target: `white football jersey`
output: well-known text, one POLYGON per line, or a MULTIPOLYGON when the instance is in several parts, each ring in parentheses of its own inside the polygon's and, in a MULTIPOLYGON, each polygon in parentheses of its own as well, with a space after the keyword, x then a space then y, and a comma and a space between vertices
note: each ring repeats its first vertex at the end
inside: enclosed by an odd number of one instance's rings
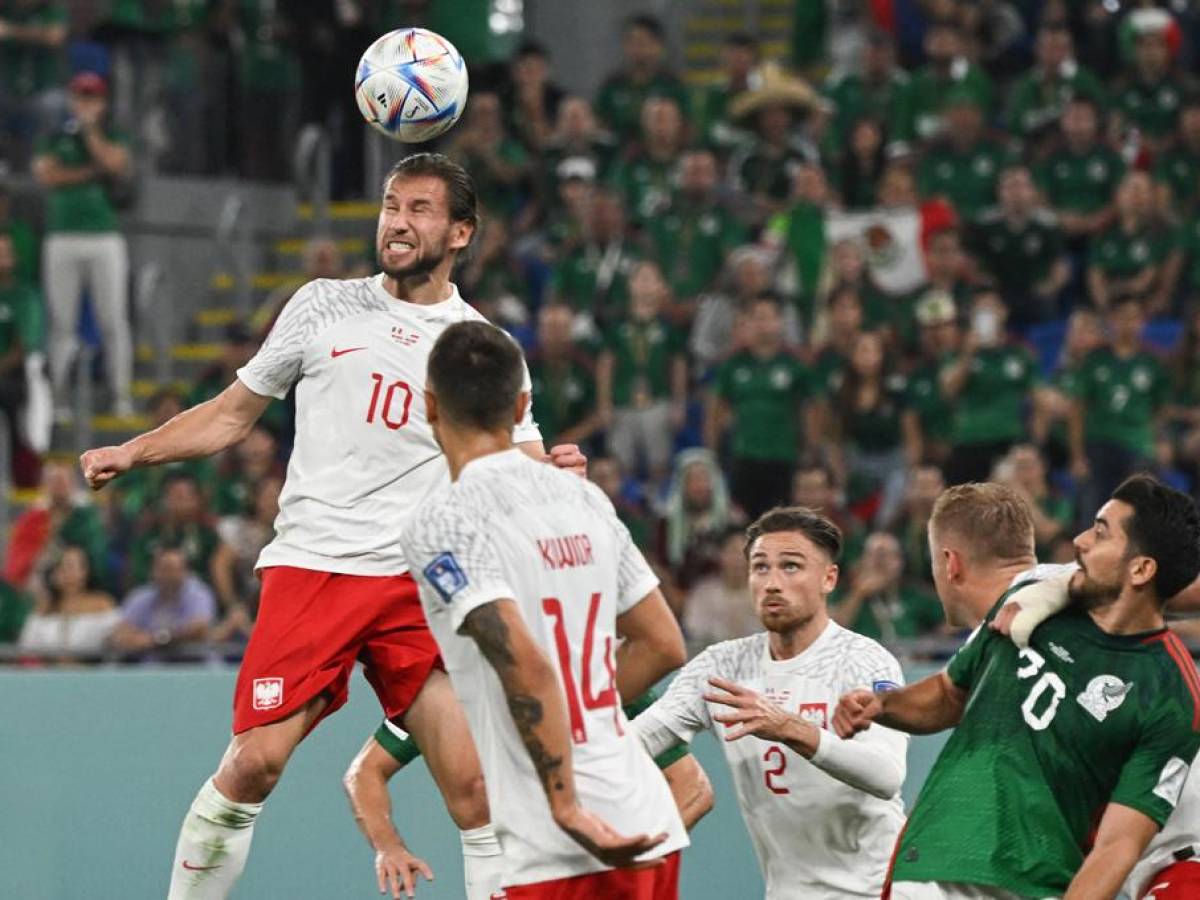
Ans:
MULTIPOLYGON (((775 660, 770 655, 767 632, 713 645, 685 665, 662 698, 634 720, 638 730, 664 727, 686 742, 705 729, 713 731, 729 764, 738 801, 765 877, 767 900, 831 900, 848 897, 879 897, 894 846, 904 821, 903 804, 899 796, 884 801, 839 781, 787 747, 754 737, 725 741, 726 727, 711 718, 727 709, 704 700, 711 677, 719 677, 755 691, 827 730, 840 697, 854 689, 886 689, 903 683, 899 662, 878 643, 831 622, 812 645, 793 659, 775 660)), ((876 725, 852 739, 873 744, 894 759, 901 773, 905 769, 908 735, 876 725)))
MULTIPOLYGON (((281 398, 296 385, 295 442, 280 500, 275 539, 261 552, 258 567, 285 565, 337 573, 368 575, 399 575, 408 569, 398 538, 403 524, 431 490, 448 482, 448 469, 425 416, 424 395, 427 359, 438 336, 449 324, 484 318, 461 298, 455 286, 448 300, 427 306, 397 299, 385 290, 381 273, 369 278, 349 280, 317 279, 306 284, 289 300, 258 353, 236 374, 246 387, 260 395, 281 398)), ((513 433, 515 443, 541 439, 529 412, 513 433)), ((527 369, 523 389, 531 390, 527 369)))
POLYGON ((468 612, 504 597, 516 601, 528 628, 558 673, 573 736, 573 763, 579 803, 625 835, 668 833, 668 839, 644 857, 656 858, 687 846, 688 839, 668 785, 623 714, 615 683, 616 618, 647 596, 659 583, 601 490, 577 476, 537 462, 515 449, 475 459, 464 467, 458 480, 433 492, 405 526, 402 538, 431 628, 456 691, 465 708, 482 763, 493 821, 504 853, 505 885, 532 884, 605 869, 554 823, 543 788, 512 719, 500 681, 472 638, 458 634, 468 612))

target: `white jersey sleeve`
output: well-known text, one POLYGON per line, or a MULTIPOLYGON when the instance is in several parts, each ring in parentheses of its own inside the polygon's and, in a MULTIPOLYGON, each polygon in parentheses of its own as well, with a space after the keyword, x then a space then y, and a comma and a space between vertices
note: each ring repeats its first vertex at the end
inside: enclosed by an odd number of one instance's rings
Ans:
POLYGON ((452 627, 455 632, 459 632, 467 615, 478 607, 500 599, 516 598, 517 594, 506 575, 499 552, 492 537, 491 517, 485 512, 460 505, 442 507, 434 516, 409 526, 406 544, 415 567, 420 565, 422 578, 450 610, 452 627))
POLYGON ((281 311, 265 341, 251 360, 237 371, 237 377, 255 394, 282 399, 301 376, 305 350, 320 328, 318 305, 313 300, 320 291, 320 281, 310 281, 297 290, 281 311))
POLYGON ((694 658, 681 669, 663 696, 634 720, 633 724, 648 752, 655 756, 679 743, 689 743, 698 732, 712 728, 712 721, 704 693, 709 690, 708 679, 718 673, 716 660, 711 647, 694 658))
POLYGON ((595 515, 605 521, 614 536, 618 557, 617 588, 617 615, 626 612, 647 596, 659 584, 659 580, 641 552, 634 543, 629 530, 619 518, 613 505, 600 488, 587 482, 585 496, 595 515))

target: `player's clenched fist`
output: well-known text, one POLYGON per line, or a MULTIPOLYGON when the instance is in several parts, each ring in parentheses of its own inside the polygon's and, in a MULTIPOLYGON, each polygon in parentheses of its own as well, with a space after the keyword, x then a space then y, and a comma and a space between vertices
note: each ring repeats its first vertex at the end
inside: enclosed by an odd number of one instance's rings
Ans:
POLYGON ((847 693, 840 699, 833 717, 834 732, 843 739, 849 738, 869 727, 882 712, 882 703, 876 694, 867 690, 858 690, 847 693))
POLYGON ((133 464, 133 452, 124 446, 108 446, 87 451, 80 456, 80 465, 85 479, 90 488, 98 490, 118 476, 132 468, 133 464))

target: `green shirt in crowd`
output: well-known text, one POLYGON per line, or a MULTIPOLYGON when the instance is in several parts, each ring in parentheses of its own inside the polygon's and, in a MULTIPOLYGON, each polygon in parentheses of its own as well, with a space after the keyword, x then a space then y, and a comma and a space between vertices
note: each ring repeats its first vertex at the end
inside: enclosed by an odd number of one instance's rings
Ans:
MULTIPOLYGON (((1075 522, 1075 505, 1071 497, 1049 489, 1044 496, 1036 500, 1038 508, 1042 514, 1059 525, 1061 529, 1059 536, 1056 540, 1069 539, 1073 536, 1071 529, 1075 522)), ((1055 546, 1038 543, 1035 549, 1036 556, 1040 559, 1047 559, 1051 557, 1055 546)))
POLYGON ((1088 256, 1088 266, 1096 266, 1109 279, 1127 279, 1135 277, 1148 267, 1160 265, 1166 260, 1177 240, 1165 229, 1147 225, 1130 234, 1115 223, 1092 240, 1088 256))
POLYGON ((884 125, 888 142, 906 142, 912 140, 911 77, 899 67, 893 69, 885 80, 879 83, 870 82, 857 73, 851 72, 826 85, 825 92, 834 105, 835 110, 834 129, 835 149, 841 151, 848 145, 853 125, 861 119, 870 118, 884 125))
POLYGON ((1155 165, 1154 176, 1156 180, 1167 187, 1171 205, 1174 210, 1191 212, 1195 209, 1197 199, 1200 195, 1200 153, 1192 152, 1182 147, 1176 147, 1163 154, 1155 165))
POLYGON ((26 597, 6 582, 0 579, 0 642, 7 643, 17 643, 25 621, 32 609, 32 605, 26 597))
POLYGON ((1189 765, 1200 745, 1195 722, 1200 713, 1188 681, 1196 676, 1189 656, 1166 631, 1114 636, 1101 630, 1086 611, 1071 609, 1047 620, 1034 632, 1029 647, 1021 651, 1009 639, 981 626, 951 660, 945 673, 968 697, 964 714, 935 763, 910 814, 895 857, 895 882, 936 882, 991 886, 1026 897, 1062 896, 1082 863, 1098 818, 1110 802, 1141 812, 1161 826, 1172 812, 1189 765))
MULTIPOLYGON (((1036 380, 1036 363, 1031 352, 1022 345, 1005 344, 1000 346, 980 348, 974 354, 966 383, 953 401, 952 441, 954 445, 967 445, 1020 440, 1025 434, 1024 406, 1036 380)), ((946 365, 953 363, 960 357, 956 354, 951 356, 946 365)))
POLYGON ((842 439, 860 452, 873 454, 890 452, 898 448, 902 442, 901 418, 907 403, 907 379, 899 374, 886 377, 876 404, 869 409, 860 409, 853 403, 853 398, 845 397, 842 390, 844 375, 834 376, 833 382, 836 387, 830 398, 831 403, 842 424, 842 439))
POLYGON ((1053 152, 1035 171, 1035 178, 1051 207, 1056 211, 1088 215, 1096 212, 1110 204, 1117 186, 1127 168, 1120 156, 1105 145, 1097 143, 1085 153, 1079 154, 1063 149, 1053 152))
POLYGON ((686 87, 674 76, 665 72, 659 72, 646 83, 635 83, 627 74, 618 74, 606 80, 599 90, 595 105, 596 113, 603 123, 624 143, 637 139, 641 132, 640 114, 643 103, 651 96, 664 96, 675 100, 686 120, 689 109, 689 99, 686 87))
POLYGON ((215 530, 207 525, 190 524, 181 528, 166 526, 159 526, 135 538, 130 549, 130 577, 132 585, 141 585, 149 580, 155 552, 163 548, 179 548, 185 555, 189 569, 204 579, 208 579, 210 562, 220 540, 215 530))
POLYGON ((799 289, 798 303, 801 320, 807 326, 812 324, 816 293, 825 261, 826 247, 825 212, 822 207, 808 203, 799 203, 786 212, 774 216, 767 224, 765 231, 777 244, 781 244, 795 270, 799 289))
POLYGON ((1200 290, 1200 216, 1190 216, 1177 229, 1175 237, 1175 245, 1184 254, 1184 266, 1181 276, 1181 280, 1188 295, 1200 290))
POLYGON ((601 248, 590 244, 573 248, 555 267, 551 283, 554 296, 581 312, 586 312, 601 319, 615 317, 623 313, 627 307, 629 296, 628 277, 633 266, 641 256, 626 242, 601 248))
POLYGON ((652 252, 677 298, 693 298, 712 288, 730 252, 744 241, 743 227, 722 207, 717 205, 695 206, 678 197, 666 211, 649 222, 648 228, 652 252))
POLYGON ((1084 406, 1085 440, 1114 443, 1149 459, 1153 453, 1155 415, 1169 400, 1169 378, 1159 358, 1147 350, 1141 350, 1126 358, 1119 357, 1111 348, 1103 347, 1092 352, 1084 359, 1075 384, 1075 395, 1084 406))
POLYGON ((1153 138, 1164 138, 1170 136, 1175 130, 1184 92, 1174 76, 1170 74, 1152 85, 1138 80, 1131 80, 1115 92, 1114 107, 1130 125, 1137 127, 1142 133, 1153 138))
POLYGON ((552 446, 563 432, 579 424, 595 410, 596 403, 594 374, 587 360, 581 356, 572 355, 561 361, 551 361, 535 354, 529 360, 534 409, 533 414, 547 447, 552 446))
POLYGON ((669 399, 671 395, 671 368, 675 358, 686 354, 686 336, 662 315, 650 320, 627 319, 609 328, 604 335, 604 348, 614 356, 612 383, 612 401, 615 408, 643 407, 653 402, 669 399))
POLYGON ((716 393, 732 408, 733 418, 731 450, 736 459, 793 462, 798 458, 803 426, 803 405, 815 394, 812 372, 791 354, 781 351, 769 359, 763 359, 743 350, 721 365, 716 376, 716 393))
MULTIPOLYGON (((0 83, 8 96, 26 98, 47 90, 62 87, 66 80, 65 55, 63 48, 5 38, 0 40, 0 83)), ((67 27, 69 18, 66 4, 58 2, 28 3, 17 0, 4 0, 0 5, 0 18, 17 28, 61 26, 67 27)))
POLYGON ((1007 151, 999 144, 984 139, 965 152, 957 150, 945 142, 931 148, 922 161, 918 170, 918 185, 922 197, 944 196, 952 203, 958 214, 971 219, 996 202, 995 192, 999 173, 1010 157, 1007 151))
POLYGON ((954 409, 941 392, 939 384, 940 362, 928 361, 919 366, 909 377, 906 405, 915 412, 918 418, 923 436, 926 441, 950 446, 953 437, 954 409))
POLYGON ((614 165, 610 177, 611 184, 621 193, 631 218, 635 223, 643 225, 648 224, 665 211, 670 202, 677 162, 674 156, 666 160, 658 160, 642 155, 614 165))
POLYGON ((1063 64, 1053 77, 1047 78, 1040 68, 1032 69, 1017 80, 1010 94, 1009 130, 1014 136, 1029 138, 1057 124, 1067 103, 1075 97, 1087 97, 1103 108, 1105 97, 1104 89, 1093 73, 1072 61, 1063 64))
MULTIPOLYGON (((83 183, 57 187, 48 190, 45 228, 47 233, 99 233, 118 231, 117 215, 103 178, 94 178, 83 183)), ((63 166, 81 167, 92 163, 92 158, 79 131, 63 130, 37 141, 35 154, 49 156, 63 166)), ((108 141, 125 144, 125 137, 107 128, 104 135, 108 141)))
POLYGON ((851 625, 851 629, 860 634, 885 643, 900 639, 910 639, 929 634, 939 628, 944 621, 945 614, 941 604, 935 595, 914 585, 902 584, 893 594, 869 597, 863 603, 858 614, 851 625))
POLYGON ((930 140, 939 136, 943 127, 942 115, 949 94, 972 96, 981 110, 992 110, 993 88, 990 77, 977 65, 961 57, 952 63, 950 77, 944 77, 932 67, 926 67, 917 72, 912 79, 910 98, 912 121, 911 131, 919 140, 930 140))

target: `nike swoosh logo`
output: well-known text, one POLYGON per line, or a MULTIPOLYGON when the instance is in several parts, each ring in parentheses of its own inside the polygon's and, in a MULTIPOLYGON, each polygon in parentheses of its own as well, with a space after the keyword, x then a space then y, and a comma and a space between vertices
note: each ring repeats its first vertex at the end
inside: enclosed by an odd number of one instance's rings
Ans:
POLYGON ((220 865, 208 866, 197 866, 190 864, 186 859, 182 863, 183 868, 190 871, 204 871, 217 869, 222 867, 220 865))
POLYGON ((336 348, 331 348, 331 357, 336 358, 345 354, 367 349, 366 346, 359 347, 345 348, 340 350, 336 348))

